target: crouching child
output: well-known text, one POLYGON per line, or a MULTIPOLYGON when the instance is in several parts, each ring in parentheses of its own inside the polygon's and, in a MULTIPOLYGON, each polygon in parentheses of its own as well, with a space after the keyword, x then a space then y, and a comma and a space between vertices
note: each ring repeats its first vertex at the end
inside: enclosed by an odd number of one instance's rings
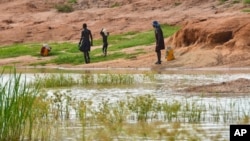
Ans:
POLYGON ((50 51, 51 51, 52 48, 47 44, 43 44, 43 45, 40 52, 41 56, 48 56, 50 51))

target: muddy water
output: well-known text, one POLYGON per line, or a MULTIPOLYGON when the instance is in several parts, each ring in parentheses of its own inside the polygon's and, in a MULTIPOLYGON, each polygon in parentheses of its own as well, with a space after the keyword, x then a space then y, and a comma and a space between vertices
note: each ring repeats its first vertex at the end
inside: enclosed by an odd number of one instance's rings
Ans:
MULTIPOLYGON (((250 115, 250 95, 246 94, 242 95, 230 93, 226 95, 225 94, 221 95, 219 93, 207 96, 201 94, 180 92, 180 90, 193 86, 197 86, 230 81, 241 78, 250 79, 250 70, 246 69, 222 70, 165 70, 160 72, 147 70, 148 69, 134 70, 69 70, 58 70, 38 69, 36 70, 21 70, 22 74, 28 81, 32 81, 34 78, 34 74, 42 76, 52 73, 58 74, 56 73, 71 75, 75 78, 78 78, 80 74, 90 73, 94 75, 99 74, 117 73, 133 75, 137 82, 133 85, 119 86, 115 85, 111 86, 93 86, 62 88, 59 89, 62 93, 66 93, 74 99, 87 99, 92 101, 93 105, 97 105, 104 99, 108 99, 112 102, 123 100, 128 96, 138 96, 148 94, 153 95, 160 102, 168 101, 169 102, 176 101, 183 102, 187 101, 194 102, 206 107, 211 110, 204 113, 202 122, 200 124, 196 124, 195 126, 206 131, 206 135, 211 137, 220 134, 222 140, 229 140, 229 128, 230 124, 235 124, 239 123, 238 117, 244 114, 250 115), (236 112, 227 114, 231 119, 225 122, 223 119, 225 115, 220 117, 216 121, 214 118, 214 114, 219 114, 215 111, 219 109, 229 109, 231 113, 232 111, 236 112), (142 74, 148 74, 153 75, 155 81, 144 80, 142 74), (234 105, 232 110, 230 105, 234 105)), ((62 138, 67 140, 77 140, 75 135, 70 134, 73 130, 77 133, 76 129, 81 128, 76 125, 72 124, 72 127, 67 127, 67 131, 62 125, 62 138)), ((181 127, 186 129, 193 128, 193 125, 185 124, 181 127)), ((54 91, 59 91, 56 89, 48 89, 48 95, 53 95, 54 91)), ((8 80, 8 74, 4 74, 2 78, 2 82, 8 80)), ((128 119, 129 122, 133 122, 132 114, 128 119)), ((75 120, 74 113, 73 111, 71 119, 75 120)), ((205 138, 202 140, 211 140, 205 138)))

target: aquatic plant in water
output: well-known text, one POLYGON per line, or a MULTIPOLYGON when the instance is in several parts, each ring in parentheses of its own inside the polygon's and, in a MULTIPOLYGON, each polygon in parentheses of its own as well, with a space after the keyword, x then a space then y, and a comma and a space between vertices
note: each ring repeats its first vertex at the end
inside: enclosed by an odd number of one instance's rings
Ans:
MULTIPOLYGON (((0 84, 0 136, 0 140, 22 140, 24 137, 25 132, 28 131, 28 136, 31 137, 32 135, 32 129, 28 124, 28 122, 31 126, 31 123, 33 111, 32 111, 35 98, 35 96, 38 92, 35 88, 31 88, 27 85, 25 80, 22 80, 25 82, 21 82, 21 74, 17 74, 14 70, 14 72, 10 78, 5 82, 2 80, 0 84)), ((0 79, 4 79, 3 78, 1 73, 0 78, 0 79)))

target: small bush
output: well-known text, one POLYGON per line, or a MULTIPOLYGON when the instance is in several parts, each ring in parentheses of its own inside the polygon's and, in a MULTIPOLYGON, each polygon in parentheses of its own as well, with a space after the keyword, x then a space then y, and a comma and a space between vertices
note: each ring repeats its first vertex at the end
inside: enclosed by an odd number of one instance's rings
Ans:
POLYGON ((219 5, 223 4, 229 0, 217 0, 219 1, 219 5))
POLYGON ((177 6, 181 5, 181 2, 175 2, 175 4, 173 5, 177 6))
POLYGON ((116 4, 115 2, 112 6, 111 4, 111 8, 119 7, 120 5, 120 4, 116 2, 116 4))
POLYGON ((231 3, 235 4, 240 3, 240 0, 235 0, 231 3))
POLYGON ((68 0, 68 3, 77 3, 77 0, 68 0))
POLYGON ((58 12, 68 13, 73 11, 74 10, 72 6, 73 5, 67 4, 59 4, 54 7, 56 8, 58 12))
POLYGON ((250 0, 244 0, 245 5, 246 4, 250 4, 250 0))
POLYGON ((244 9, 241 11, 245 12, 250 13, 250 9, 244 9))

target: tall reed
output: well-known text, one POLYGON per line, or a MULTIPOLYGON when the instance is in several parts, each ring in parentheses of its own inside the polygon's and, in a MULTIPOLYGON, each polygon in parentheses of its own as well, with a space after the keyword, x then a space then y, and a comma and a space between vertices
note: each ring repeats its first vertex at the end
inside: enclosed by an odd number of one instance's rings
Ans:
POLYGON ((26 126, 30 120, 29 120, 32 116, 32 107, 37 91, 36 89, 32 89, 26 85, 26 80, 23 81, 25 82, 21 82, 21 74, 17 74, 15 70, 14 69, 14 73, 10 76, 8 80, 5 80, 3 76, 3 71, 0 77, 1 81, 0 86, 0 140, 3 141, 12 141, 23 140, 24 138, 24 132, 28 130, 29 135, 27 136, 31 137, 32 133, 32 129, 26 126))

